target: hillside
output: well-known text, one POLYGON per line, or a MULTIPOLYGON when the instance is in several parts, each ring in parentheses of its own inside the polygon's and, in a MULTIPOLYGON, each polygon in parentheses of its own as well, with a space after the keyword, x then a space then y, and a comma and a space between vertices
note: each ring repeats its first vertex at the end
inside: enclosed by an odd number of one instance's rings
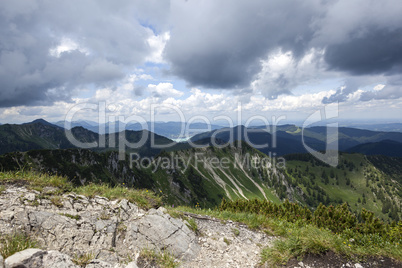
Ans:
POLYGON ((401 219, 402 182, 400 179, 402 170, 398 169, 388 170, 389 163, 398 163, 399 159, 382 156, 380 157, 369 157, 359 154, 353 154, 341 153, 340 158, 339 165, 335 168, 323 164, 308 154, 285 155, 287 167, 286 173, 291 185, 294 187, 298 186, 303 190, 304 196, 304 202, 310 206, 316 207, 320 202, 324 204, 347 202, 353 211, 358 211, 362 208, 368 209, 383 219, 392 219, 397 220, 401 219))
MULTIPOLYGON (((283 178, 281 171, 272 166, 261 167, 257 166, 252 166, 252 161, 272 161, 268 157, 243 143, 242 147, 232 146, 219 149, 212 147, 206 147, 195 149, 189 149, 160 154, 155 159, 150 168, 144 170, 156 180, 157 187, 164 190, 164 194, 166 194, 168 203, 179 204, 198 204, 203 207, 209 207, 218 205, 221 201, 223 197, 230 200, 259 198, 279 202, 279 199, 275 193, 275 189, 270 189, 267 184, 267 178, 275 176, 279 178, 283 178), (163 162, 175 163, 169 166, 164 167, 163 162), (178 198, 180 202, 176 203, 178 198)), ((289 195, 293 194, 292 190, 289 195)))
POLYGON ((347 202, 355 213, 364 207, 372 211, 380 218, 397 220, 401 218, 402 170, 395 168, 391 169, 389 165, 398 167, 402 166, 399 158, 392 158, 381 156, 365 157, 365 155, 341 153, 339 166, 334 168, 321 163, 309 154, 300 154, 286 155, 286 159, 268 157, 244 143, 239 145, 221 148, 207 147, 187 149, 160 153, 155 157, 140 157, 133 154, 131 162, 127 155, 126 161, 119 161, 119 154, 113 151, 97 153, 89 150, 79 149, 57 150, 35 150, 23 153, 10 153, 0 157, 0 167, 4 170, 32 169, 66 176, 76 185, 102 182, 114 186, 123 184, 129 187, 149 189, 160 194, 166 203, 172 205, 195 205, 205 208, 216 207, 222 199, 233 200, 241 199, 250 200, 254 198, 265 199, 278 203, 286 199, 306 205, 314 209, 321 203, 326 205, 347 202))
MULTIPOLYGON (((163 152, 154 158, 133 158, 130 168, 130 161, 119 161, 119 154, 113 151, 100 153, 82 149, 52 150, 35 150, 22 153, 10 153, 0 157, 0 166, 2 170, 11 170, 28 169, 66 176, 76 185, 87 184, 91 182, 98 183, 102 182, 112 185, 126 185, 130 187, 151 189, 156 192, 163 194, 164 200, 172 205, 197 204, 207 207, 217 206, 223 197, 230 200, 241 198, 249 199, 254 198, 260 198, 272 200, 279 202, 277 195, 267 187, 266 181, 269 176, 282 177, 280 171, 269 167, 264 168, 244 167, 254 159, 262 159, 267 157, 244 143, 244 148, 233 147, 221 149, 216 149, 211 147, 195 149, 190 149, 172 152, 163 152), (229 168, 221 168, 217 161, 224 161, 223 165, 229 168)), ((275 184, 279 184, 279 179, 275 184)))
POLYGON ((6 124, 0 126, 0 154, 17 151, 26 151, 36 149, 51 149, 68 148, 72 146, 64 135, 64 130, 58 127, 42 123, 43 122, 34 122, 21 125, 14 125, 6 124))

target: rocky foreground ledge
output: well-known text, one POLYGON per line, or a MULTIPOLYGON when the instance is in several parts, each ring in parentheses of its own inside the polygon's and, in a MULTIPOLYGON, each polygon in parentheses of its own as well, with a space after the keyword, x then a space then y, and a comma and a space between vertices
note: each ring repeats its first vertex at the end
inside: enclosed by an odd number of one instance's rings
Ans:
POLYGON ((100 196, 90 198, 72 193, 59 196, 51 194, 58 189, 47 187, 40 192, 16 186, 8 186, 0 195, 0 234, 7 234, 23 232, 34 237, 40 244, 41 249, 28 249, 17 253, 4 260, 0 256, 0 268, 23 267, 82 267, 72 261, 79 256, 91 256, 91 260, 86 263, 85 267, 152 267, 149 263, 139 258, 141 250, 155 250, 173 255, 182 267, 253 267, 258 264, 261 248, 271 244, 273 238, 268 236, 261 232, 249 230, 246 226, 231 222, 223 222, 205 217, 193 217, 198 227, 197 233, 190 229, 186 220, 171 217, 163 207, 146 211, 136 205, 125 200, 118 200, 112 201, 100 196))
MULTIPOLYGON (((45 187, 41 192, 14 185, 8 185, 0 190, 0 235, 24 233, 34 238, 38 243, 38 248, 30 248, 16 253, 5 259, 0 255, 0 268, 37 268, 41 267, 64 268, 77 268, 81 267, 92 268, 112 268, 161 267, 158 263, 144 257, 144 252, 157 252, 167 253, 179 267, 269 267, 266 265, 259 266, 261 249, 267 246, 271 246, 276 238, 255 230, 251 230, 242 224, 229 221, 224 222, 207 216, 185 213, 185 217, 173 218, 165 208, 144 210, 126 200, 111 200, 98 196, 90 198, 72 193, 59 195, 57 188, 45 187)), ((302 263, 294 258, 284 267, 351 267, 355 268, 370 267, 400 267, 400 264, 388 258, 370 258, 364 263, 353 263, 330 252, 320 256, 306 256, 302 263)))

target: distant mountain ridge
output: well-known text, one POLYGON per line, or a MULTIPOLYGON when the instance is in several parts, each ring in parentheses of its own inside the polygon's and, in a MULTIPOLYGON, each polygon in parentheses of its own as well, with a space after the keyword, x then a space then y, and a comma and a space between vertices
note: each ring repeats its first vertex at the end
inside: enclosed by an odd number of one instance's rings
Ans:
POLYGON ((396 132, 402 132, 402 123, 383 123, 371 124, 367 123, 365 124, 361 123, 363 124, 349 124, 344 127, 348 127, 362 129, 376 131, 396 132))
POLYGON ((383 155, 393 157, 402 157, 402 143, 396 141, 390 140, 381 140, 383 141, 368 143, 360 144, 351 148, 348 149, 347 152, 354 153, 358 153, 366 155, 383 155))
MULTIPOLYGON (((147 121, 144 129, 166 137, 172 139, 183 138, 182 135, 186 135, 188 133, 184 133, 186 129, 190 131, 189 136, 191 136, 201 132, 201 131, 210 129, 213 130, 222 128, 222 126, 212 124, 210 125, 205 123, 195 122, 189 124, 185 122, 151 122, 147 121)), ((105 123, 107 124, 99 124, 92 121, 80 120, 71 122, 59 121, 54 124, 63 128, 67 125, 69 125, 73 128, 74 127, 81 126, 87 129, 100 134, 105 134, 111 132, 109 131, 116 132, 123 130, 130 130, 139 131, 143 130, 143 126, 139 123, 130 123, 126 124, 120 121, 105 123)))
POLYGON ((123 132, 103 135, 96 133, 79 126, 67 131, 63 128, 50 123, 42 119, 20 125, 12 124, 0 125, 0 154, 19 151, 21 152, 40 149, 59 149, 80 148, 67 138, 66 134, 71 133, 75 140, 80 143, 94 144, 91 149, 95 151, 103 151, 118 150, 121 146, 127 152, 139 152, 143 155, 153 155, 158 153, 162 150, 156 146, 152 146, 152 141, 157 145, 171 144, 175 146, 175 142, 167 138, 150 132, 146 130, 137 131, 127 130, 123 132), (131 148, 140 142, 143 137, 144 134, 147 139, 137 148, 131 148), (105 141, 103 145, 97 143, 101 141, 105 141), (125 137, 125 140, 120 141, 120 137, 125 137), (120 142, 125 142, 125 145, 120 146, 120 142))
MULTIPOLYGON (((232 142, 237 139, 245 141, 248 139, 252 144, 263 147, 257 149, 264 153, 274 153, 277 155, 284 155, 294 153, 307 153, 306 145, 318 151, 325 151, 327 146, 326 141, 327 127, 315 127, 307 128, 303 130, 297 126, 293 125, 283 125, 277 126, 273 135, 271 128, 266 126, 247 128, 243 126, 239 126, 232 128, 225 128, 199 134, 191 138, 193 142, 208 138, 216 138, 228 142, 232 142), (265 144, 269 144, 266 146, 261 146, 265 144), (230 133, 234 134, 231 137, 230 133)), ((338 143, 340 151, 346 151, 351 148, 364 143, 375 142, 379 142, 385 140, 389 140, 397 142, 402 142, 402 133, 396 132, 382 132, 358 129, 341 127, 338 130, 338 143)))
MULTIPOLYGON (((233 128, 222 128, 196 134, 187 142, 178 143, 164 136, 145 130, 128 130, 118 133, 99 134, 82 126, 75 126, 70 130, 77 141, 84 143, 95 143, 104 140, 103 146, 93 146, 91 150, 98 151, 117 150, 119 146, 119 136, 125 136, 127 143, 138 143, 144 135, 147 139, 139 148, 130 148, 129 144, 121 147, 130 152, 139 152, 144 156, 157 154, 163 149, 168 151, 191 148, 193 142, 198 146, 209 146, 215 143, 222 145, 239 140, 245 141, 258 150, 268 155, 279 156, 296 153, 307 153, 307 146, 319 151, 325 151, 327 147, 326 140, 327 127, 312 127, 303 129, 294 125, 286 125, 276 126, 275 132, 269 127, 263 126, 247 128, 241 125, 233 128), (155 148, 150 141, 151 136, 160 145, 171 145, 164 148, 155 148)), ((17 151, 26 151, 36 149, 63 149, 80 147, 67 139, 66 133, 69 133, 63 127, 52 124, 42 119, 38 119, 28 123, 17 125, 11 124, 0 125, 0 154, 17 151)), ((394 146, 382 141, 392 141, 402 143, 402 133, 396 132, 386 132, 340 127, 338 139, 340 151, 351 152, 352 147, 355 152, 371 154, 380 154, 390 156, 400 156, 399 143, 394 146), (379 143, 374 145, 368 143, 379 143)), ((203 125, 191 124, 192 129, 202 129, 203 125)), ((169 126, 169 123, 162 123, 158 126, 169 126)), ((88 126, 92 126, 93 122, 85 122, 88 126)), ((177 126, 178 121, 173 124, 177 126)))

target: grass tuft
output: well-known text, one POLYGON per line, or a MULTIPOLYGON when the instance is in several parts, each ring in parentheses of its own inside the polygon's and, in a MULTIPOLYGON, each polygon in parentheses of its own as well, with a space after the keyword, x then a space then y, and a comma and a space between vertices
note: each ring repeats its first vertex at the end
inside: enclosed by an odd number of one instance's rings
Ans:
POLYGON ((86 254, 79 255, 81 256, 75 255, 75 256, 72 260, 75 264, 81 266, 81 267, 85 267, 87 265, 94 259, 94 255, 91 253, 86 253, 86 254))
POLYGON ((17 252, 30 248, 34 248, 38 246, 38 242, 30 236, 24 233, 15 233, 17 232, 10 234, 4 234, 0 235, 0 255, 5 259, 10 256, 17 252))
POLYGON ((165 251, 159 253, 155 250, 151 250, 146 248, 141 250, 137 263, 145 263, 144 267, 155 267, 170 268, 174 268, 178 267, 180 263, 179 262, 175 260, 174 256, 165 251))
POLYGON ((196 222, 193 218, 187 217, 184 219, 188 222, 186 224, 189 228, 189 229, 193 231, 197 234, 201 233, 200 232, 198 228, 198 226, 196 222))
POLYGON ((97 195, 105 197, 111 200, 118 199, 126 199, 130 202, 134 203, 144 209, 156 208, 162 205, 161 197, 159 197, 147 190, 141 190, 129 188, 118 186, 112 187, 108 185, 102 184, 88 184, 90 185, 81 186, 74 189, 75 193, 84 195, 88 197, 93 197, 97 195))
POLYGON ((78 215, 74 215, 66 213, 59 213, 60 215, 65 216, 78 221, 79 220, 81 219, 81 216, 77 214, 78 215))

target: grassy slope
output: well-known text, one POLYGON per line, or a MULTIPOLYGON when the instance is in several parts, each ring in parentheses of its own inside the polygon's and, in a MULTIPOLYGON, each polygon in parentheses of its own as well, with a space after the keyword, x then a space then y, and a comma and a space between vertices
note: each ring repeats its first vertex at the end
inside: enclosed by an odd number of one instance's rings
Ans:
MULTIPOLYGON (((242 212, 233 212, 225 210, 192 208, 186 207, 169 208, 169 212, 172 216, 179 217, 186 213, 206 215, 225 221, 229 220, 246 224, 249 228, 259 230, 271 235, 278 236, 279 239, 275 240, 273 247, 265 247, 261 252, 261 265, 267 264, 274 267, 278 265, 286 264, 292 258, 302 259, 307 254, 322 254, 328 251, 331 251, 355 262, 364 261, 367 257, 372 256, 376 258, 380 256, 390 257, 402 263, 402 250, 401 241, 389 243, 386 238, 382 238, 377 235, 360 236, 358 237, 353 234, 336 234, 327 229, 317 227, 311 224, 306 224, 298 222, 292 223, 279 218, 267 217, 261 214, 242 212), (352 242, 351 237, 356 239, 356 242, 352 242)), ((402 228, 401 224, 399 228, 402 228)))
MULTIPOLYGON (((380 191, 384 194, 385 198, 392 200, 400 207, 400 197, 398 193, 401 188, 400 183, 393 181, 391 186, 389 176, 374 166, 365 156, 358 154, 342 154, 340 160, 340 165, 336 168, 319 165, 315 165, 310 161, 303 161, 295 160, 287 161, 287 170, 294 181, 296 181, 300 172, 303 178, 311 181, 314 176, 314 182, 327 193, 331 200, 341 200, 348 203, 353 211, 360 211, 362 207, 374 212, 379 218, 388 219, 388 215, 382 213, 383 202, 376 196, 376 191, 380 191), (322 179, 323 172, 327 173, 329 183, 326 184, 322 179), (367 202, 363 205, 363 193, 367 202), (330 176, 332 171, 335 176, 333 178, 330 176), (350 167, 353 162, 353 168, 350 167), (290 170, 294 171, 291 174, 290 170), (350 181, 348 185, 348 178, 350 181)), ((307 187, 300 183, 297 184, 307 193, 307 187)))

